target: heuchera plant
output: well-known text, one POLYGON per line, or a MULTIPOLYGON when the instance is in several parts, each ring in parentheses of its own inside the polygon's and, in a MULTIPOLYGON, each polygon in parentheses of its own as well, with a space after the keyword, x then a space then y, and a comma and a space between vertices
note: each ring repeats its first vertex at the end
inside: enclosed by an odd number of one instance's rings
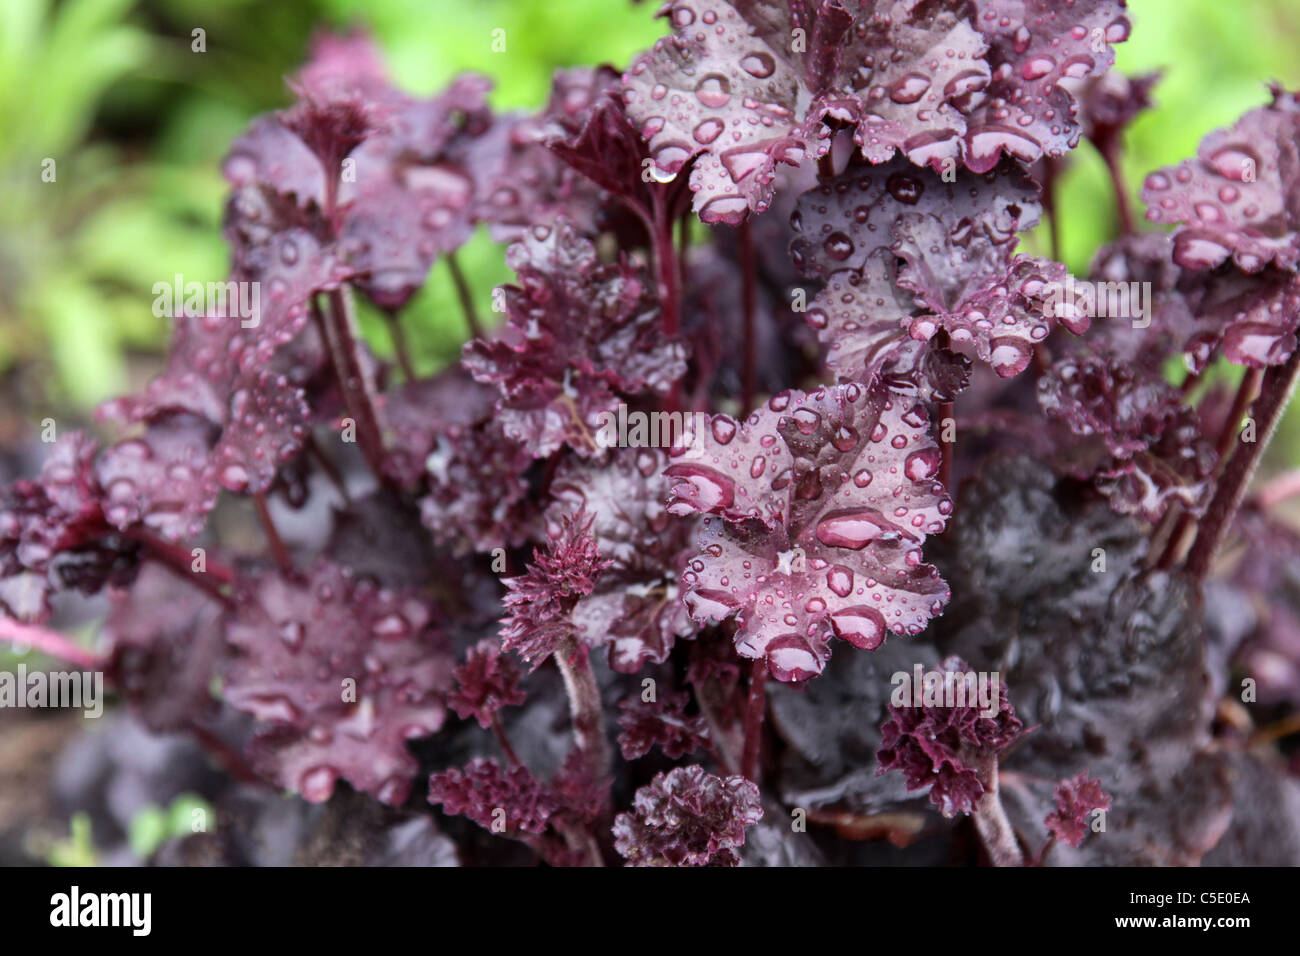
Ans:
POLYGON ((487 106, 488 80, 466 75, 429 100, 395 90, 365 36, 320 37, 284 111, 257 120, 224 161, 232 280, 261 288, 256 320, 219 307, 178 315, 165 367, 146 387, 99 410, 111 440, 62 434, 38 477, 5 488, 0 523, 0 635, 103 670, 148 729, 189 732, 233 778, 320 803, 359 795, 419 815, 461 863, 693 865, 859 863, 901 859, 1023 864, 1300 862, 1299 794, 1275 743, 1294 730, 1300 610, 1300 542, 1273 512, 1300 484, 1290 476, 1251 493, 1250 481, 1300 372, 1300 97, 1281 89, 1186 161, 1145 179, 1146 218, 1171 230, 1139 230, 1117 170, 1126 125, 1151 102, 1157 76, 1126 78, 1109 70, 1130 26, 1122 0, 672 0, 661 7, 667 35, 626 67, 562 70, 539 114, 498 114, 487 106), (1020 247, 1021 236, 1051 213, 1059 168, 1086 137, 1116 177, 1118 233, 1084 277, 1020 247), (408 304, 434 267, 452 271, 470 330, 460 362, 423 378, 405 353, 408 304), (481 326, 455 252, 481 226, 499 241, 515 281, 494 293, 497 327, 481 326), (62 589, 108 595, 100 650, 85 651, 49 627, 62 589), (915 664, 969 684, 998 675, 991 700, 894 697, 915 664), (397 360, 380 361, 357 330, 359 297, 388 317, 397 360), (1214 362, 1244 367, 1236 396, 1201 379, 1214 362))

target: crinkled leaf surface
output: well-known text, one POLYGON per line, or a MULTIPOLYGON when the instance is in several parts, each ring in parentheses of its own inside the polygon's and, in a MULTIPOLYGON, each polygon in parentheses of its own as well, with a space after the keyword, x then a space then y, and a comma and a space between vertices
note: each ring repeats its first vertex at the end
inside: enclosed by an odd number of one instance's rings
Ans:
POLYGON ((930 436, 924 407, 887 393, 846 385, 777 395, 742 425, 724 416, 715 416, 698 460, 673 459, 665 473, 674 480, 672 511, 703 513, 698 552, 682 571, 683 600, 695 621, 710 623, 737 616, 736 648, 744 657, 765 658, 774 677, 798 681, 820 673, 829 654, 828 640, 835 635, 865 649, 879 647, 888 632, 916 635, 947 601, 948 588, 921 556, 925 537, 942 531, 952 504, 935 478, 940 452, 930 436))

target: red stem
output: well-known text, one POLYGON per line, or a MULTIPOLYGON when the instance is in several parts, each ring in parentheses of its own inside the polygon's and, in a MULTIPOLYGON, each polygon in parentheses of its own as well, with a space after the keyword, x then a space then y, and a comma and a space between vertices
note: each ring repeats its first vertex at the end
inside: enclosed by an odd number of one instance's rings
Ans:
POLYGON ((939 405, 940 442, 941 456, 938 480, 948 492, 952 492, 953 461, 955 454, 955 424, 953 430, 954 437, 951 441, 944 437, 949 433, 948 420, 955 422, 954 413, 954 402, 944 402, 939 405))
POLYGON ((1101 152, 1110 176, 1116 201, 1117 209, 1122 235, 1129 235, 1135 233, 1135 227, 1131 205, 1127 190, 1119 164, 1118 148, 1113 146, 1101 152))
POLYGON ((688 207, 683 213, 679 221, 678 236, 678 275, 683 285, 686 281, 691 228, 692 212, 688 207))
POLYGON ((493 713, 491 720, 492 729, 497 742, 508 762, 513 766, 521 766, 522 762, 513 748, 507 736, 503 725, 498 714, 493 713))
POLYGON ((265 495, 258 493, 253 496, 257 514, 275 561, 281 572, 288 574, 293 572, 293 564, 288 552, 275 526, 269 511, 265 495))
POLYGON ((664 333, 669 336, 676 336, 680 330, 680 304, 676 257, 674 253, 672 224, 666 202, 660 191, 656 189, 652 194, 652 206, 651 221, 647 224, 650 230, 664 333))
POLYGON ((1263 377, 1260 395, 1251 409, 1256 425, 1255 441, 1238 443, 1216 487, 1216 493, 1201 524, 1186 563, 1186 571, 1197 580, 1204 579, 1242 501, 1245 491, 1287 405, 1295 388, 1300 369, 1300 349, 1296 349, 1284 365, 1270 367, 1263 377))
POLYGON ((314 436, 309 436, 307 444, 308 450, 317 461, 331 483, 339 493, 345 505, 350 509, 352 505, 352 501, 343 478, 335 464, 320 446, 314 436))
POLYGON ((268 783, 256 774, 247 763, 240 752, 213 731, 190 719, 186 726, 203 748, 229 775, 241 782, 264 786, 268 783))
POLYGON ((85 670, 102 670, 107 662, 104 658, 81 646, 62 634, 40 626, 21 623, 9 617, 0 616, 0 640, 35 649, 48 656, 85 670))
POLYGON ((1051 258, 1056 261, 1060 261, 1060 225, 1058 212, 1055 200, 1055 186, 1059 170, 1056 161, 1046 156, 1043 161, 1044 165, 1042 204, 1048 216, 1050 250, 1051 258))
POLYGON ((745 733, 744 748, 740 773, 749 780, 757 781, 757 776, 765 711, 765 690, 768 671, 765 659, 759 658, 752 664, 745 720, 745 733))
MULTIPOLYGON (((678 271, 678 258, 674 245, 674 224, 662 189, 653 189, 651 193, 651 209, 647 210, 642 204, 629 201, 627 205, 643 222, 649 237, 651 255, 661 313, 662 328, 665 336, 677 336, 680 330, 680 289, 678 271)), ((682 408, 681 383, 677 380, 663 403, 667 411, 674 412, 682 408)))
MULTIPOLYGON (((1247 370, 1240 384, 1227 417, 1221 428, 1216 444, 1215 480, 1223 474, 1230 450, 1239 432, 1242 419, 1258 394, 1263 372, 1253 368, 1247 370)), ((1169 570, 1180 558, 1196 525, 1196 516, 1188 511, 1183 511, 1168 538, 1163 552, 1156 565, 1160 570, 1169 570)))
POLYGON ((234 571, 205 555, 204 559, 205 571, 197 572, 193 570, 193 557, 189 550, 161 539, 141 528, 133 528, 126 532, 127 536, 141 544, 145 550, 145 555, 183 579, 207 592, 216 599, 229 606, 234 601, 221 585, 232 585, 235 578, 234 571))
POLYGON ((335 375, 343 393, 347 409, 354 421, 361 450, 372 472, 383 482, 388 480, 384 466, 386 458, 372 387, 362 363, 362 352, 349 297, 344 289, 328 292, 329 310, 322 311, 313 301, 313 312, 318 321, 333 364, 335 375))
POLYGON ((396 357, 406 382, 414 381, 416 376, 410 355, 404 328, 399 317, 392 313, 385 313, 391 339, 396 357))
POLYGON ((478 319, 477 312, 468 284, 454 252, 449 252, 445 256, 468 329, 472 338, 482 338, 482 330, 478 319))
POLYGON ((755 322, 757 281, 756 276, 756 262, 751 225, 751 220, 747 218, 739 226, 739 252, 743 273, 742 302, 744 346, 742 373, 742 412, 746 414, 753 406, 756 394, 756 358, 757 348, 755 322))

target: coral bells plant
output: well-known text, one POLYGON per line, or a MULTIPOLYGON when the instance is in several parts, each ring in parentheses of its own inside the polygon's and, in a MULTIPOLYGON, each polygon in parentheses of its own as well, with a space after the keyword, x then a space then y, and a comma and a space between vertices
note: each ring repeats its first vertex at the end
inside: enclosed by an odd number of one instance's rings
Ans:
MULTIPOLYGON (((1300 482, 1250 483, 1300 372, 1300 97, 1282 89, 1179 165, 1150 173, 1140 194, 1151 225, 1141 229, 1117 171, 1127 124, 1158 95, 1157 76, 1126 78, 1110 68, 1131 27, 1122 0, 674 0, 661 7, 665 36, 626 66, 559 71, 548 104, 534 115, 493 112, 486 78, 465 75, 428 100, 396 90, 365 36, 323 36, 290 84, 292 106, 256 120, 224 160, 232 283, 258 289, 255 315, 224 303, 178 313, 165 366, 143 389, 100 408, 104 438, 62 433, 38 476, 4 489, 0 534, 1 635, 106 674, 137 723, 192 735, 232 780, 207 794, 260 820, 280 800, 400 808, 356 817, 375 847, 417 819, 430 858, 467 864, 802 865, 884 862, 1052 865, 1300 862, 1299 792, 1282 754, 1294 727, 1297 605, 1300 544, 1276 510, 1300 482), (1051 213, 1059 171, 1074 149, 1096 149, 1115 175, 1118 233, 1081 276, 1021 240, 1051 213), (423 378, 405 352, 415 291, 440 267, 456 278, 469 330, 460 361, 423 378), (67 589, 106 596, 107 614, 93 652, 61 635, 55 614, 67 589), (482 226, 516 277, 498 290, 470 289, 455 252, 482 226), (397 359, 381 361, 358 329, 361 299, 387 317, 397 359), (1235 396, 1207 370, 1241 369, 1235 396), (481 324, 473 303, 492 295, 492 322, 481 324)), ((235 843, 219 832, 187 838, 236 860, 235 843)))

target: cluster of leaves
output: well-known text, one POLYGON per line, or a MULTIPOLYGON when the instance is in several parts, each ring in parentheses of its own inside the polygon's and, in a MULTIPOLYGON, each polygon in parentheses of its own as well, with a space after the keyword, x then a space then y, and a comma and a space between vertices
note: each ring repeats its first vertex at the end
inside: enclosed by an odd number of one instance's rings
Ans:
MULTIPOLYGON (((470 75, 423 101, 394 89, 365 37, 324 37, 292 84, 294 106, 256 121, 225 160, 233 282, 259 284, 264 306, 252 322, 229 303, 178 316, 166 368, 140 392, 104 406, 101 417, 128 430, 115 444, 64 434, 39 477, 4 489, 0 529, 0 604, 17 619, 43 624, 60 588, 110 592, 106 667, 151 729, 193 731, 245 774, 316 802, 350 799, 338 781, 389 806, 436 807, 462 861, 574 864, 698 865, 860 859, 868 836, 956 832, 967 813, 993 862, 1196 862, 1222 844, 1249 859, 1269 807, 1243 807, 1242 766, 1280 816, 1296 787, 1266 755, 1226 754, 1212 718, 1228 665, 1295 653, 1289 582, 1250 566, 1220 580, 1277 608, 1217 657, 1204 601, 1210 562, 1232 524, 1258 451, 1231 441, 1252 393, 1223 415, 1193 404, 1199 373, 1219 358, 1247 367, 1265 440, 1296 374, 1300 291, 1300 99, 1287 92, 1206 141, 1198 158, 1147 178, 1148 215, 1173 233, 1126 232, 1098 253, 1090 286, 1050 259, 1018 252, 1018 237, 1051 208, 1052 170, 1086 135, 1110 162, 1155 79, 1115 80, 1112 47, 1130 33, 1122 0, 673 0, 661 9, 673 31, 626 69, 563 70, 539 115, 497 115, 486 105, 487 81, 470 75), (517 282, 496 292, 501 327, 475 331, 458 364, 427 379, 377 360, 358 333, 352 297, 365 296, 396 326, 435 261, 447 258, 480 226, 501 241, 517 282), (915 663, 1003 676, 994 709, 887 702, 894 673, 915 663), (1150 284, 1143 324, 1098 310, 1101 283, 1150 284), (812 815, 814 847, 781 830, 779 800, 812 815), (659 438, 609 436, 634 416, 659 438), (1190 377, 1172 385, 1162 370, 1181 354, 1190 377), (918 788, 944 816, 916 818, 918 788), (618 762, 606 714, 618 711, 618 762)), ((1274 534, 1266 508, 1251 504, 1249 535, 1274 534)))

